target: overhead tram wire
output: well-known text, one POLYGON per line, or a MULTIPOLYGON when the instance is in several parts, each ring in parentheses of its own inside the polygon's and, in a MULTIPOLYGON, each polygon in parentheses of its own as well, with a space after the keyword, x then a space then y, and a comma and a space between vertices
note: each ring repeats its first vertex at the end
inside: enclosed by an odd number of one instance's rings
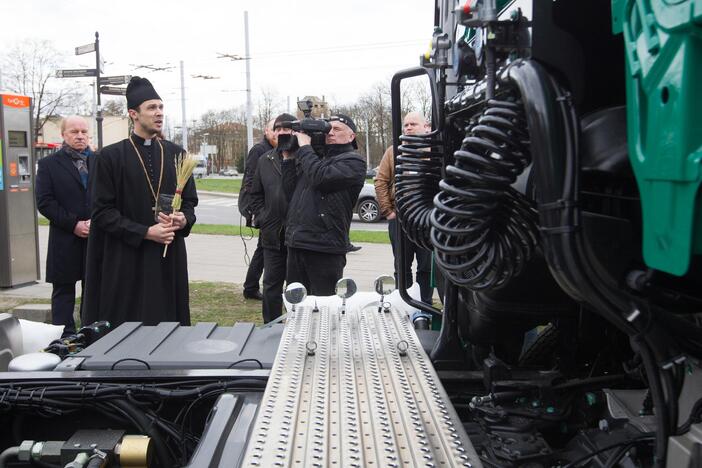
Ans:
MULTIPOLYGON (((337 46, 309 49, 294 49, 283 51, 278 51, 262 52, 252 55, 249 59, 254 60, 274 59, 284 55, 286 57, 291 56, 310 55, 332 53, 340 53, 353 52, 367 50, 378 50, 415 45, 424 47, 426 44, 426 38, 413 40, 389 42, 370 44, 361 44, 341 46, 337 46)), ((218 63, 222 64, 229 63, 245 63, 246 59, 232 61, 225 58, 227 57, 218 57, 220 58, 187 60, 188 63, 196 64, 205 64, 218 63)))

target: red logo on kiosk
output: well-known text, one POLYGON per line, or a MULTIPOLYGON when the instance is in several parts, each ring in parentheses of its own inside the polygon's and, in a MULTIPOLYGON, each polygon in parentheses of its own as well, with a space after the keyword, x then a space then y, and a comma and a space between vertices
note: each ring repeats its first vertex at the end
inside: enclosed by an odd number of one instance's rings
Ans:
POLYGON ((30 98, 25 96, 7 95, 3 95, 3 105, 18 108, 22 108, 29 107, 30 103, 30 98))

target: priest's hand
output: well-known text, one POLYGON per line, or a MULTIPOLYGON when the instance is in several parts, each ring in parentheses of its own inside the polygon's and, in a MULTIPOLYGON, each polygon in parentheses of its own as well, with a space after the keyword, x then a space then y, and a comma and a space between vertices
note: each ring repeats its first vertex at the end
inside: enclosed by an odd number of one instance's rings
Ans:
POLYGON ((185 215, 181 212, 175 212, 169 215, 172 225, 173 226, 178 230, 182 229, 186 226, 187 222, 185 215))
POLYGON ((145 238, 151 241, 167 245, 173 242, 175 236, 174 231, 178 229, 174 226, 171 226, 160 223, 152 225, 148 229, 145 238))
POLYGON ((81 238, 87 238, 89 234, 89 223, 85 221, 78 221, 75 226, 73 231, 74 235, 75 235, 81 238))

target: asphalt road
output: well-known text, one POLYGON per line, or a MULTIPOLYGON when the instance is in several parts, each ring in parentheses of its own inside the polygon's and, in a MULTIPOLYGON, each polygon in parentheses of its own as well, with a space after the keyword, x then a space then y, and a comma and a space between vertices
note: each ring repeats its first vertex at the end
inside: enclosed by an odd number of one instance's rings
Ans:
MULTIPOLYGON (((244 219, 240 217, 237 207, 237 198, 231 197, 216 196, 202 193, 198 193, 199 203, 196 209, 196 214, 198 223, 209 224, 244 224, 244 219)), ((387 231, 387 221, 383 220, 376 223, 366 223, 358 221, 358 217, 355 213, 351 226, 351 230, 383 231, 387 231)))

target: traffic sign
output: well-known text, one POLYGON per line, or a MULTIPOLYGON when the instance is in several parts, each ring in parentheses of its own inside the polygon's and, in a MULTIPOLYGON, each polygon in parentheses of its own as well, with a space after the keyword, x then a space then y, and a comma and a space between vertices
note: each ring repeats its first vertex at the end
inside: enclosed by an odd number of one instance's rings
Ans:
POLYGON ((123 75, 121 76, 117 76, 99 77, 99 85, 119 85, 128 84, 132 77, 131 75, 123 75))
POLYGON ((68 78, 89 77, 93 77, 97 76, 96 69, 66 69, 62 70, 56 70, 56 78, 68 78))
POLYGON ((123 96, 126 95, 126 88, 122 87, 112 86, 102 86, 99 88, 101 94, 114 95, 119 95, 123 96))
POLYGON ((95 50, 95 43, 92 43, 81 46, 75 48, 75 55, 80 55, 92 52, 96 51, 95 50))

